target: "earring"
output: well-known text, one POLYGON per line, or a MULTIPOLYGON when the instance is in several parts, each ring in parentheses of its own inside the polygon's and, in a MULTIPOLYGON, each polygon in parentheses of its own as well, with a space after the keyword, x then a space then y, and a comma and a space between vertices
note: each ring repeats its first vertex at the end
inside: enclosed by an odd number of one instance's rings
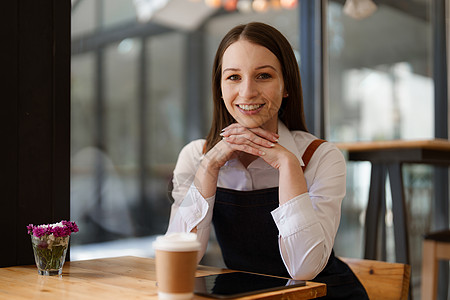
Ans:
POLYGON ((287 98, 289 95, 287 92, 284 94, 284 98, 287 98))

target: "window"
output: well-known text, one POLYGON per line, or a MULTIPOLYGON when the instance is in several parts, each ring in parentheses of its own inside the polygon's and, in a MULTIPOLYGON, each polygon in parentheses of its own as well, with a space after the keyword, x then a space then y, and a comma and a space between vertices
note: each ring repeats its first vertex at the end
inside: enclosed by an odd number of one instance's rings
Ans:
MULTIPOLYGON (((328 1, 326 17, 327 31, 326 63, 325 75, 327 79, 325 124, 328 139, 337 142, 386 140, 401 139, 425 139, 434 137, 434 82, 432 70, 432 42, 431 1, 412 1, 401 7, 392 1, 375 1, 377 8, 373 14, 363 19, 355 19, 344 13, 343 8, 345 1, 328 1)), ((341 226, 335 244, 336 252, 355 257, 361 256, 363 252, 363 229, 365 208, 367 204, 371 166, 369 162, 348 162, 347 195, 343 202, 341 226), (348 248, 349 243, 353 249, 348 248)), ((407 201, 413 278, 420 274, 422 234, 429 230, 431 203, 433 196, 433 170, 431 166, 417 165, 406 165, 402 168, 404 173, 405 195, 407 201)), ((388 203, 386 218, 387 230, 387 260, 395 261, 392 245, 393 238, 389 189, 386 194, 388 203)))
MULTIPOLYGON (((169 185, 178 154, 182 147, 193 139, 204 137, 209 129, 212 111, 210 78, 212 61, 218 44, 226 32, 237 24, 253 21, 263 21, 274 25, 288 37, 295 49, 299 49, 299 29, 298 10, 270 10, 264 13, 230 13, 205 7, 200 1, 194 5, 203 5, 203 18, 196 28, 194 22, 182 29, 173 17, 169 23, 162 13, 155 20, 139 23, 133 1, 89 1, 79 0, 74 2, 72 9, 72 50, 71 197, 71 218, 79 224, 81 231, 72 237, 71 260, 123 255, 153 256, 151 244, 156 235, 166 232, 170 210, 169 185)), ((213 239, 203 263, 221 265, 221 256, 213 239)), ((187 1, 176 5, 191 5, 187 1)))

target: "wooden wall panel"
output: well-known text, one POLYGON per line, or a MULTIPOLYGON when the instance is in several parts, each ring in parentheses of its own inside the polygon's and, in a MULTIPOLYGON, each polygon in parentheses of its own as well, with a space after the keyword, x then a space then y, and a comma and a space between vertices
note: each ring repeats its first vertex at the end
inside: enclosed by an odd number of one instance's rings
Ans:
POLYGON ((0 180, 2 193, 6 197, 1 201, 0 212, 0 237, 9 236, 7 251, 0 247, 0 266, 34 263, 30 240, 26 232, 26 225, 30 223, 36 224, 53 222, 70 218, 70 13, 71 5, 70 0, 18 0, 1 3, 2 28, 14 28, 2 37, 3 48, 7 48, 5 59, 6 73, 11 75, 6 79, 7 84, 3 90, 2 103, 7 103, 2 110, 2 130, 8 129, 8 135, 2 134, 3 144, 1 158, 6 161, 0 180))
POLYGON ((0 100, 0 157, 2 162, 0 166, 0 233, 5 246, 0 248, 0 266, 7 264, 11 264, 17 260, 16 250, 17 238, 16 229, 14 221, 17 217, 17 209, 16 205, 18 186, 17 182, 18 176, 17 161, 18 163, 18 137, 17 130, 18 106, 18 95, 14 92, 18 90, 18 76, 17 63, 18 49, 17 40, 18 30, 17 25, 18 5, 17 1, 6 1, 0 5, 3 9, 0 9, 1 30, 0 40, 2 49, 0 57, 0 64, 2 67, 0 74, 1 89, 0 100), (9 22, 5 22, 2 20, 8 20, 9 22))

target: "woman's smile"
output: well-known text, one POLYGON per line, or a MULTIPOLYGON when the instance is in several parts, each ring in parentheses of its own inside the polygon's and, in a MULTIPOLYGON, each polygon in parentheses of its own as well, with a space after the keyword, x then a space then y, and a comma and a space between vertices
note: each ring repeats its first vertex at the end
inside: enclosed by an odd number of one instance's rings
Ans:
POLYGON ((239 104, 237 105, 242 113, 249 115, 256 114, 263 108, 264 104, 239 104))

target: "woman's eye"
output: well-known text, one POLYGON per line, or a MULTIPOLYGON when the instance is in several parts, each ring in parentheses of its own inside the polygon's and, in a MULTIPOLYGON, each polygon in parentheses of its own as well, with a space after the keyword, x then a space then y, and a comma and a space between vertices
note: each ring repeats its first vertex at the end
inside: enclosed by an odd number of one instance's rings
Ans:
POLYGON ((226 78, 233 81, 241 79, 240 78, 240 76, 238 75, 231 75, 226 78))
POLYGON ((263 73, 259 75, 258 78, 261 79, 269 79, 273 77, 269 74, 267 73, 263 73))

